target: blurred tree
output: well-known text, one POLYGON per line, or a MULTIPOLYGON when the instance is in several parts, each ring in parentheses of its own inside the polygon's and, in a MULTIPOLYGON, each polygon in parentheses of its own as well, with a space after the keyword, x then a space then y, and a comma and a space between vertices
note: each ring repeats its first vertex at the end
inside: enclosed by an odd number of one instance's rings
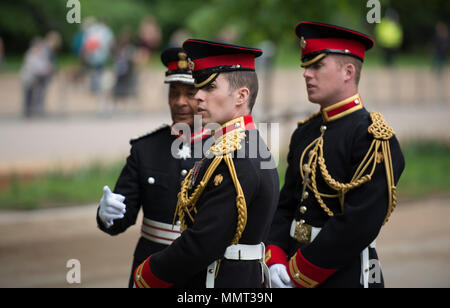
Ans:
MULTIPOLYGON (((367 24, 366 17, 368 10, 366 0, 359 1, 349 0, 244 0, 87 0, 81 0, 81 19, 94 16, 104 21, 117 33, 126 25, 136 31, 141 19, 148 15, 152 15, 158 20, 163 32, 163 47, 167 43, 171 34, 178 29, 185 28, 191 32, 193 36, 209 39, 214 39, 219 31, 229 26, 237 30, 237 43, 248 44, 256 44, 262 41, 269 40, 279 45, 296 46, 297 43, 292 31, 296 23, 302 20, 311 20, 337 24, 353 28, 371 34, 375 24, 367 24)), ((79 28, 79 24, 69 24, 66 20, 67 10, 65 0, 14 0, 16 1, 0 1, 0 36, 5 40, 5 50, 10 53, 21 53, 26 49, 32 37, 54 29, 62 33, 65 47, 69 46, 73 35, 79 28)), ((380 0, 382 13, 389 7, 397 10, 404 32, 404 49, 408 50, 422 47, 430 42, 436 20, 450 21, 450 0, 380 0)))

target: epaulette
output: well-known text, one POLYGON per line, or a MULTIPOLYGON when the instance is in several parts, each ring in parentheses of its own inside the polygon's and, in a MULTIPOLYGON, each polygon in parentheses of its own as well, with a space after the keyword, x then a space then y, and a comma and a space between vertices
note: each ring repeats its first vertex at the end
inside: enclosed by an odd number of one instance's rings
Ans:
POLYGON ((244 138, 245 140, 246 134, 244 129, 237 129, 232 132, 222 136, 216 140, 215 144, 211 146, 206 155, 208 157, 210 152, 216 156, 220 156, 228 154, 240 149, 241 149, 242 145, 241 143, 244 138))
POLYGON ((370 115, 372 122, 368 129, 368 132, 373 135, 375 139, 384 140, 388 140, 394 136, 395 134, 393 128, 387 124, 383 117, 380 113, 376 112, 370 112, 370 115))
POLYGON ((297 125, 302 125, 308 122, 314 118, 320 115, 320 112, 319 112, 312 114, 312 115, 305 119, 297 122, 297 125))
POLYGON ((164 124, 151 131, 141 135, 137 136, 134 137, 129 140, 130 144, 131 144, 141 139, 156 133, 170 126, 168 124, 164 124))

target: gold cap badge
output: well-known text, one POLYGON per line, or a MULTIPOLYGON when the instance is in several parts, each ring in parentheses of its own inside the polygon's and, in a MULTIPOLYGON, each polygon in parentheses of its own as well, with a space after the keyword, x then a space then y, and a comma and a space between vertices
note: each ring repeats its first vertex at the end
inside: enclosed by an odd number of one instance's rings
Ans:
POLYGON ((307 44, 307 43, 303 36, 302 36, 300 41, 300 45, 303 50, 306 46, 307 44))
POLYGON ((178 64, 179 69, 186 69, 188 66, 187 57, 186 53, 182 52, 181 52, 179 53, 178 54, 179 60, 177 64, 178 64))

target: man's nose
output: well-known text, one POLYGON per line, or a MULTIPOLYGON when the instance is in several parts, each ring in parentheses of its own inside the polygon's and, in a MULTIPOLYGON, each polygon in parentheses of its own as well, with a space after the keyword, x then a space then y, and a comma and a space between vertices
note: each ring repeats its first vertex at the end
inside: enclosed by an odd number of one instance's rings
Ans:
POLYGON ((307 80, 312 78, 312 76, 310 68, 305 68, 303 75, 303 77, 307 80))
POLYGON ((188 101, 186 96, 184 95, 179 95, 176 100, 175 104, 179 107, 184 107, 182 106, 188 105, 188 101))
POLYGON ((201 89, 199 89, 194 96, 194 98, 197 102, 205 100, 204 99, 204 91, 201 89))

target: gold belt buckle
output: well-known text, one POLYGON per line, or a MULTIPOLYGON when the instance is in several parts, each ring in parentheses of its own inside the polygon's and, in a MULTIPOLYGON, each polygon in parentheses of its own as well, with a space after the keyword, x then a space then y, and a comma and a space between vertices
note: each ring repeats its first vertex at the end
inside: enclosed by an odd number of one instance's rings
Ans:
POLYGON ((301 221, 296 222, 294 237, 298 242, 305 244, 310 243, 311 237, 312 226, 305 223, 304 220, 299 220, 301 221))

